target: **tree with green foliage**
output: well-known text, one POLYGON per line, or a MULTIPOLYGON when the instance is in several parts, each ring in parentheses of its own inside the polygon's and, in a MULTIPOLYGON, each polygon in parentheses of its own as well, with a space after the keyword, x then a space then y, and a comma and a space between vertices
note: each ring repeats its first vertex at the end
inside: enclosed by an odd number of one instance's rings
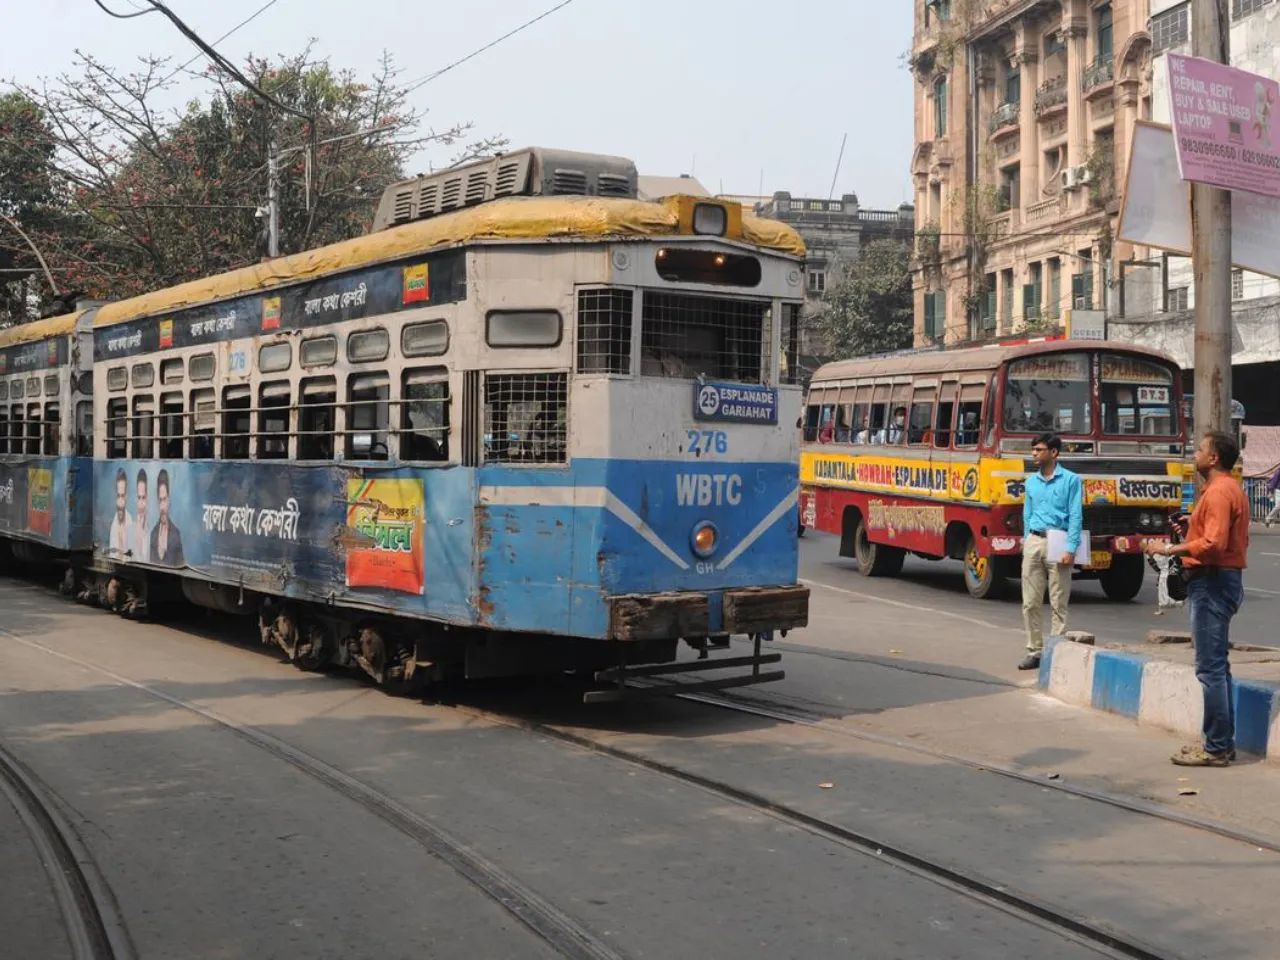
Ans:
POLYGON ((819 324, 824 338, 838 357, 851 357, 908 348, 913 344, 914 328, 910 246, 896 240, 877 240, 862 247, 856 260, 836 271, 837 277, 827 288, 819 324))

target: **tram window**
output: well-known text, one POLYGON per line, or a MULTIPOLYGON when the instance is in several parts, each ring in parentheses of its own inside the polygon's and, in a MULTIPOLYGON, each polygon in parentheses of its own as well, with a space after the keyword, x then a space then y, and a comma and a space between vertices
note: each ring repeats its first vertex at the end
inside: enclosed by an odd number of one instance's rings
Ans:
POLYGON ((39 455, 41 446, 42 428, 42 415, 40 403, 28 404, 27 415, 27 430, 26 453, 30 455, 39 455))
POLYGON ((349 335, 347 345, 347 354, 349 362, 358 363, 375 362, 385 360, 389 352, 389 336, 386 330, 381 328, 376 329, 354 332, 349 335))
POLYGON ((646 376, 692 379, 704 374, 707 378, 753 383, 761 383, 765 315, 769 308, 767 303, 677 294, 647 292, 642 296, 641 373, 646 376))
POLYGON ((152 395, 142 395, 133 397, 132 442, 132 455, 134 459, 151 459, 154 455, 154 435, 155 431, 154 416, 154 399, 152 395))
POLYGON ((92 396, 94 392, 93 387, 93 375, 91 371, 87 371, 80 374, 77 381, 77 392, 84 396, 92 396))
POLYGON ((24 382, 20 379, 12 381, 11 396, 14 399, 21 399, 24 395, 24 382))
POLYGON ((251 411, 252 399, 250 388, 246 385, 224 387, 223 395, 221 459, 230 460, 249 459, 249 437, 251 430, 251 411))
POLYGON ((351 376, 348 382, 348 396, 346 442, 346 458, 350 460, 389 460, 388 438, 390 385, 389 377, 384 374, 360 374, 351 376))
POLYGON ((9 453, 8 435, 9 420, 7 407, 0 407, 0 456, 9 453))
POLYGON ((141 363, 133 365, 131 373, 132 386, 136 389, 142 388, 143 389, 148 388, 154 385, 155 372, 154 367, 151 363, 141 363))
POLYGON ((123 398, 116 398, 109 401, 107 407, 107 458, 112 459, 125 458, 127 451, 128 417, 128 401, 123 398))
POLYGON ((160 398, 160 457, 167 459, 182 459, 184 407, 182 394, 178 392, 162 394, 160 398))
POLYGON ((927 396, 922 396, 918 391, 911 405, 908 420, 908 432, 907 441, 909 445, 928 445, 933 441, 931 435, 934 401, 930 390, 927 396))
MULTIPOLYGON (((194 459, 211 459, 214 455, 214 446, 217 420, 215 395, 212 389, 191 390, 190 399, 190 412, 192 428, 189 446, 189 458, 194 459)), ((189 369, 189 375, 196 380, 196 358, 192 358, 189 369)))
POLYGON ((337 352, 337 338, 333 336, 326 336, 302 341, 300 348, 300 362, 303 367, 318 367, 331 366, 336 362, 337 352))
POLYGON ((633 304, 634 296, 632 290, 618 289, 593 289, 579 291, 577 301, 577 369, 580 374, 630 374, 633 304))
POLYGON ((94 426, 93 405, 92 401, 82 400, 76 404, 76 455, 84 457, 93 457, 93 444, 94 426))
POLYGON ((21 455, 23 451, 24 421, 23 406, 19 404, 13 404, 10 409, 9 429, 10 447, 10 453, 14 455, 21 455))
POLYGON ((259 351, 258 362, 259 371, 263 373, 274 373, 288 370, 292 363, 292 348, 290 342, 282 342, 262 346, 259 351))
POLYGON ((0 400, 8 400, 8 382, 0 382, 0 400))
POLYGON ((334 457, 335 412, 337 396, 335 379, 331 377, 302 380, 300 392, 298 460, 332 461, 334 457))
POLYGON ((46 456, 58 456, 59 452, 60 403, 55 402, 45 403, 43 430, 43 451, 46 456))
POLYGON ((509 348, 553 347, 560 343, 562 336, 562 317, 556 310, 541 311, 494 311, 489 313, 486 319, 486 342, 490 347, 509 348))
POLYGON ((448 461, 449 419, 449 384, 443 367, 430 370, 411 370, 404 373, 401 409, 400 458, 407 461, 434 462, 448 461))
POLYGON ((257 459, 287 459, 289 451, 289 430, 291 395, 291 386, 287 381, 263 384, 260 388, 257 459))
POLYGON ((565 462, 567 453, 567 377, 563 374, 488 375, 485 382, 485 461, 492 462, 537 463, 565 462))
POLYGON ((44 378, 44 395, 47 397, 57 397, 60 391, 60 383, 58 375, 51 375, 44 378))
POLYGON ((26 396, 29 398, 38 398, 41 394, 41 380, 37 377, 31 377, 26 382, 26 396))
POLYGON ((188 371, 189 378, 195 382, 202 382, 212 380, 216 373, 216 359, 212 352, 191 357, 189 362, 188 371))
POLYGON ((107 386, 109 391, 116 392, 124 390, 128 388, 128 372, 126 368, 122 366, 109 369, 107 372, 107 386))
POLYGON ((170 358, 162 361, 160 366, 161 382, 165 385, 177 385, 182 383, 184 378, 184 361, 180 358, 170 358))
POLYGON ((442 319, 407 325, 403 328, 401 336, 401 353, 406 357, 440 356, 448 351, 450 337, 448 323, 442 319))

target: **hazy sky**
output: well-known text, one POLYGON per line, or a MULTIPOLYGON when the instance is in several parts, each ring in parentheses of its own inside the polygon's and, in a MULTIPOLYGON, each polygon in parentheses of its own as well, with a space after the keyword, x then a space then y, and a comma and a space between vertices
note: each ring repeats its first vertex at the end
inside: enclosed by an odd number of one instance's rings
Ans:
MULTIPOLYGON (((898 59, 911 42, 911 4, 900 0, 573 0, 563 9, 417 91, 413 101, 437 127, 471 119, 478 134, 505 134, 513 147, 536 145, 624 155, 634 160, 643 174, 694 173, 712 192, 753 193, 777 190, 825 197, 831 187, 843 134, 849 135, 834 193, 856 192, 865 207, 893 207, 910 198, 909 160, 912 148, 911 78, 898 59)), ((384 49, 394 56, 407 81, 427 75, 556 5, 553 0, 279 0, 259 18, 217 46, 227 58, 295 52, 314 37, 316 54, 329 57, 333 65, 371 73, 384 49)), ((0 0, 5 39, 0 68, 5 78, 29 83, 69 68, 77 48, 124 69, 146 54, 172 55, 176 67, 197 51, 158 13, 126 21, 111 19, 90 0, 0 0)), ((169 0, 169 6, 211 42, 261 7, 267 0, 169 0)), ((139 0, 103 0, 122 13, 135 9, 139 0)), ((447 164, 450 150, 441 148, 420 163, 447 164)), ((197 88, 174 95, 179 104, 197 88)))

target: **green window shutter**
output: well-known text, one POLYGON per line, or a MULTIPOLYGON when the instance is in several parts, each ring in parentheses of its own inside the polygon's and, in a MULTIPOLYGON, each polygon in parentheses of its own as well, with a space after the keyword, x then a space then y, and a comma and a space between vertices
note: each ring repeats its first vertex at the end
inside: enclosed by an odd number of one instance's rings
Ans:
POLYGON ((924 295, 924 335, 929 338, 935 337, 934 293, 927 291, 924 295))
POLYGON ((985 297, 985 307, 982 319, 982 328, 985 330, 992 330, 996 328, 997 295, 994 289, 986 292, 985 297))
POLYGON ((946 328, 946 295, 945 291, 937 291, 934 295, 936 299, 934 311, 935 319, 935 337, 944 337, 946 328))

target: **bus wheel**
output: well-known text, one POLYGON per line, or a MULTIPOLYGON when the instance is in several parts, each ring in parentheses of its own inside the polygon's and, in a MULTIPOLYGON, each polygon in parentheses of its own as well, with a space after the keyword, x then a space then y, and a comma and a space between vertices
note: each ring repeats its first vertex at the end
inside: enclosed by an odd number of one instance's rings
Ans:
POLYGON ((854 557, 858 571, 861 575, 876 577, 897 575, 902 570, 906 554, 904 550, 870 542, 865 521, 859 518, 855 534, 854 557))
POLYGON ((1108 599, 1118 602, 1126 602, 1132 600, 1140 591, 1144 578, 1146 565, 1142 556, 1136 555, 1120 555, 1113 557, 1112 567, 1099 572, 1099 582, 1108 599))
POLYGON ((980 557, 975 539, 971 535, 964 554, 964 577, 966 587, 971 596, 980 599, 995 599, 1002 593, 1006 580, 1003 557, 980 557))

